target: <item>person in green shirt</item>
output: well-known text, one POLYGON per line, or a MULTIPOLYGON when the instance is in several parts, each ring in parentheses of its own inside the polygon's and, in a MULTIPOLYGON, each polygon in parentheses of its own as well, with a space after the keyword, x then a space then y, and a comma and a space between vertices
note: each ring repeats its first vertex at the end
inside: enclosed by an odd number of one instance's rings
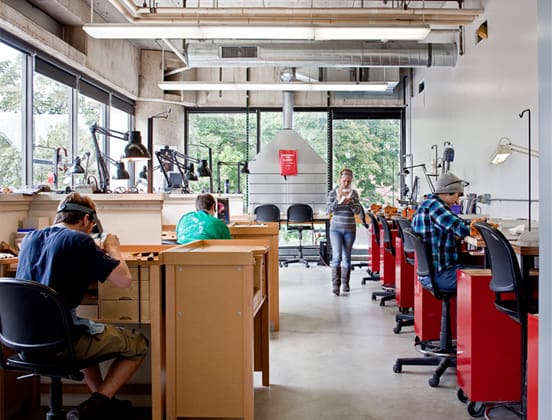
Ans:
POLYGON ((177 241, 178 244, 185 244, 195 240, 216 239, 232 239, 229 230, 225 223, 215 216, 216 200, 211 194, 199 194, 196 199, 196 211, 187 213, 181 217, 176 227, 177 241))

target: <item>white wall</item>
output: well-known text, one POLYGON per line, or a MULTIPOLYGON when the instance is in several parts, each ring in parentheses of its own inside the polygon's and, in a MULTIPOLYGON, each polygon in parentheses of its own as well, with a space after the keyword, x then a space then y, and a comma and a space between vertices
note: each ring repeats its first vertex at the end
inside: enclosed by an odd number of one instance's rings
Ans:
MULTIPOLYGON (((522 120, 517 116, 523 109, 530 108, 532 112, 532 147, 538 149, 538 96, 537 59, 537 1, 509 2, 498 0, 482 1, 485 12, 474 24, 465 28, 465 51, 454 68, 435 68, 416 70, 414 74, 414 92, 418 92, 419 81, 425 81, 425 91, 415 95, 411 101, 411 141, 414 163, 430 163, 435 156, 431 146, 436 143, 441 156, 445 140, 451 141, 455 149, 455 160, 451 166, 451 172, 471 182, 466 192, 491 193, 491 197, 500 198, 527 199, 528 186, 528 156, 516 152, 504 164, 495 166, 489 164, 489 159, 500 138, 506 136, 514 143, 527 147, 528 137, 528 121, 526 115, 522 120), (487 21, 489 38, 475 44, 475 30, 483 21, 487 21)), ((482 211, 496 217, 528 217, 528 202, 493 202, 490 206, 482 205, 482 211)), ((532 198, 538 198, 538 159, 532 158, 532 198)), ((532 217, 538 219, 538 204, 533 204, 532 217)), ((422 181, 423 189, 428 186, 422 181)))

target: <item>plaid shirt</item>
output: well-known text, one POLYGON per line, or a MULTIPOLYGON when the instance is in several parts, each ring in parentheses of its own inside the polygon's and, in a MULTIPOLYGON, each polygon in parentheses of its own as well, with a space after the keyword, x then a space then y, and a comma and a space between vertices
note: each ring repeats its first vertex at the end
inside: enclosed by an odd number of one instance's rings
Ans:
POLYGON ((436 195, 432 195, 421 204, 413 217, 412 224, 413 230, 420 235, 425 243, 431 245, 433 261, 436 274, 459 263, 458 253, 456 237, 464 237, 470 234, 470 229, 469 224, 453 213, 449 206, 436 195))

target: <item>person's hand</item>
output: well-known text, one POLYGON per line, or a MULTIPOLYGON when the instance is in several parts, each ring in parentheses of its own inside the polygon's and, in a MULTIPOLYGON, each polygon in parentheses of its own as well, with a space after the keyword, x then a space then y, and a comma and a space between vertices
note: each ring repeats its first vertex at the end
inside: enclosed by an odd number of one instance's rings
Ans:
POLYGON ((105 238, 103 242, 102 247, 106 252, 110 253, 119 249, 120 245, 120 243, 119 239, 116 235, 109 233, 105 238))
POLYGON ((480 237, 479 231, 477 229, 474 225, 475 223, 482 222, 486 222, 487 220, 487 218, 483 217, 479 217, 471 220, 470 225, 470 236, 476 237, 480 237))

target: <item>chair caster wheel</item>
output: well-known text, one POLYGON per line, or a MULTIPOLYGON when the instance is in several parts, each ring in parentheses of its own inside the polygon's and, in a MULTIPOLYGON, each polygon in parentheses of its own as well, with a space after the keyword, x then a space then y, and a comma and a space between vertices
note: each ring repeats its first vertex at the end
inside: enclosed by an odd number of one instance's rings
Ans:
POLYGON ((400 325, 398 325, 393 328, 393 332, 396 334, 399 334, 400 333, 402 329, 400 325))
POLYGON ((457 397, 459 401, 463 403, 467 403, 469 401, 468 397, 460 387, 457 391, 457 397))
POLYGON ((472 417, 477 417, 475 418, 481 417, 484 415, 486 407, 484 402, 477 402, 471 401, 467 403, 467 408, 468 414, 472 417))
POLYGON ((398 363, 395 363, 393 366, 393 372, 396 373, 401 373, 402 371, 402 365, 398 363))

